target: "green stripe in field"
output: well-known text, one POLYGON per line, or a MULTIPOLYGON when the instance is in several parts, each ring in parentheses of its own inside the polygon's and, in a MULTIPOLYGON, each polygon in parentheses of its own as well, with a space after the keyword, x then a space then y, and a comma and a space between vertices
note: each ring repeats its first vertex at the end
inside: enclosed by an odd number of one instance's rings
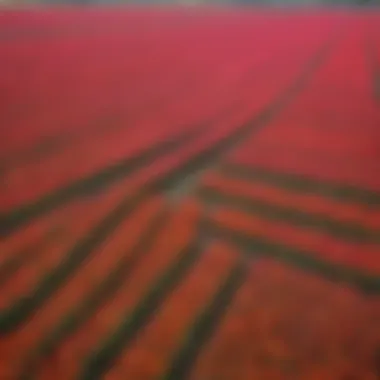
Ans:
POLYGON ((380 294, 380 276, 369 275, 343 265, 337 265, 318 259, 315 254, 292 247, 286 246, 268 239, 235 231, 215 223, 211 220, 205 220, 203 224, 203 229, 208 231, 210 236, 214 236, 237 246, 246 254, 253 257, 266 256, 321 276, 331 281, 345 283, 367 294, 380 294))
POLYGON ((170 367, 162 378, 162 380, 180 380, 185 379, 191 370, 193 365, 201 351, 203 346, 211 337, 217 328, 233 298, 236 293, 245 280, 247 272, 244 263, 240 262, 231 270, 229 275, 208 307, 200 313, 194 324, 189 330, 181 347, 174 357, 170 367))
POLYGON ((146 230, 139 239, 131 254, 119 262, 117 267, 106 276, 105 280, 96 285, 83 304, 77 306, 69 313, 63 317, 61 322, 56 327, 53 331, 48 331, 40 344, 31 351, 29 356, 26 360, 20 379, 25 380, 33 378, 36 369, 40 363, 56 350, 59 345, 69 336, 75 333, 78 329, 83 328, 86 322, 104 303, 108 301, 128 278, 133 271, 145 256, 145 254, 155 241, 157 236, 161 231, 164 225, 163 221, 167 215, 166 213, 160 213, 154 219, 146 230))
POLYGON ((296 208, 276 205, 269 202, 258 199, 239 196, 227 195, 223 194, 216 189, 210 188, 201 188, 198 194, 209 204, 219 204, 228 205, 249 213, 258 215, 269 219, 286 221, 293 224, 305 227, 309 227, 326 232, 349 241, 371 243, 380 243, 380 232, 372 229, 368 229, 361 225, 357 222, 343 221, 334 218, 334 214, 312 214, 296 208))
POLYGON ((351 186, 346 184, 317 180, 313 178, 290 173, 280 172, 262 168, 230 163, 224 163, 221 171, 228 176, 242 178, 249 180, 267 183, 286 189, 302 192, 314 193, 323 196, 365 205, 370 205, 374 207, 380 207, 380 193, 377 191, 351 186))
POLYGON ((117 327, 112 335, 104 342, 99 347, 95 348, 94 353, 88 357, 83 369, 83 373, 79 378, 85 380, 93 380, 100 379, 109 369, 125 347, 133 342, 139 330, 145 326, 154 316, 155 311, 164 301, 182 279, 192 268, 199 257, 200 253, 199 249, 189 248, 180 256, 182 257, 168 268, 168 269, 151 288, 134 310, 130 315, 126 315, 125 322, 117 327))

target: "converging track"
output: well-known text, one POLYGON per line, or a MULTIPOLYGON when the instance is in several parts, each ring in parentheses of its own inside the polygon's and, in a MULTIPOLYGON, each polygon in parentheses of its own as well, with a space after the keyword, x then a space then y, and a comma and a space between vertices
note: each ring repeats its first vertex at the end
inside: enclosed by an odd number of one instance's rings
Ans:
POLYGON ((97 8, 79 9, 71 8, 0 12, 0 380, 72 380, 186 380, 377 380, 380 372, 380 13, 343 10, 286 10, 243 8, 97 8))

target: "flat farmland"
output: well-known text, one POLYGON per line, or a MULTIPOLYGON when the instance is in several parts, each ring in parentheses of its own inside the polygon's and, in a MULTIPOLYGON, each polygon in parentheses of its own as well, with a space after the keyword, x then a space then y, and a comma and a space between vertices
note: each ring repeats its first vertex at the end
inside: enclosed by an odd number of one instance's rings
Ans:
POLYGON ((377 380, 380 370, 380 13, 346 9, 285 9, 209 7, 116 7, 9 10, 0 13, 0 380, 123 380, 315 380, 377 380))

